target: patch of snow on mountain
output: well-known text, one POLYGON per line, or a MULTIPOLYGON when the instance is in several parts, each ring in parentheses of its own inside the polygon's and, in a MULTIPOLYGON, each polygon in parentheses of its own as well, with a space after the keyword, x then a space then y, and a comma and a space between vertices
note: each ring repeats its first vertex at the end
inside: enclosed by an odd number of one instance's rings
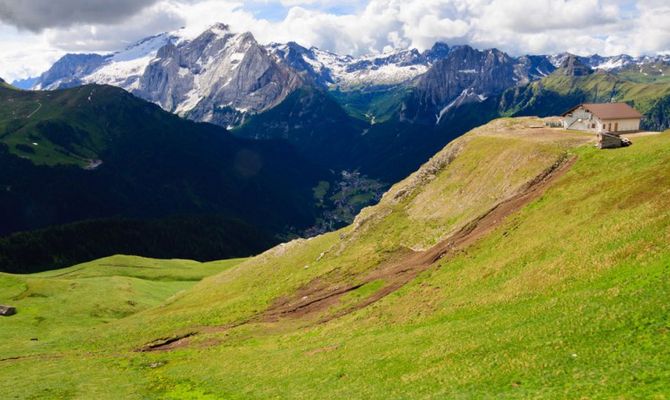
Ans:
POLYGON ((241 52, 238 52, 231 54, 229 57, 232 63, 239 62, 243 60, 246 54, 247 53, 241 52))
POLYGON ((439 125, 443 117, 451 110, 459 107, 465 104, 477 102, 481 103, 488 99, 488 97, 482 94, 478 94, 474 92, 473 88, 467 88, 462 91, 460 95, 444 107, 441 110, 436 116, 436 125, 439 125))
POLYGON ((82 78, 83 83, 90 83, 107 84, 121 87, 126 90, 132 90, 137 89, 139 82, 139 78, 150 63, 156 56, 159 49, 171 41, 176 40, 179 36, 175 33, 165 33, 144 39, 127 47, 125 50, 112 54, 106 63, 92 73, 82 78))
POLYGON ((164 46, 173 39, 173 34, 168 33, 165 33, 144 39, 127 47, 125 50, 115 53, 111 58, 111 62, 124 62, 147 57, 153 55, 154 57, 159 49, 164 46))
POLYGON ((598 65, 594 66, 594 69, 597 69, 609 71, 623 67, 625 65, 625 61, 623 59, 619 58, 611 58, 598 65))
POLYGON ((568 54, 566 53, 560 53, 562 54, 549 55, 548 60, 554 67, 559 68, 563 63, 568 56, 568 54))
POLYGON ((139 77, 144 71, 151 61, 155 56, 155 54, 140 58, 116 62, 111 62, 103 66, 91 74, 81 80, 86 83, 93 83, 113 85, 121 87, 127 90, 132 90, 137 88, 139 77))
POLYGON ((457 104, 468 96, 471 89, 467 88, 469 89, 464 89, 459 96, 443 108, 440 112, 436 117, 436 125, 440 125, 439 124, 441 120, 447 112, 456 106, 457 106, 457 104))
POLYGON ((329 52, 312 49, 315 59, 303 58, 319 72, 322 68, 328 68, 334 80, 333 86, 339 86, 343 88, 351 88, 361 86, 386 85, 399 84, 410 80, 426 72, 430 66, 428 63, 416 64, 391 60, 392 57, 400 54, 399 52, 355 58, 348 56, 340 56, 329 52))
POLYGON ((180 103, 175 110, 176 114, 183 116, 189 111, 196 107, 198 103, 202 100, 203 96, 199 94, 199 91, 196 87, 186 94, 186 100, 180 103))

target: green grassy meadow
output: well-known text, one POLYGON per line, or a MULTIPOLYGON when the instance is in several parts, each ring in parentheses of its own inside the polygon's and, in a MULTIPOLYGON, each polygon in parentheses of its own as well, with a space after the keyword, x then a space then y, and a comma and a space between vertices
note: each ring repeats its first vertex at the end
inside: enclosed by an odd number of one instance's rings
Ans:
POLYGON ((0 391, 6 399, 658 399, 670 399, 670 133, 633 138, 634 146, 615 150, 596 150, 589 135, 529 127, 538 121, 527 119, 500 119, 475 130, 447 146, 416 173, 394 186, 376 206, 365 209, 350 227, 314 238, 287 243, 251 259, 202 264, 188 261, 160 261, 118 256, 66 269, 31 275, 0 275, 0 302, 18 306, 19 314, 0 320, 0 391), (332 319, 338 312, 382 290, 388 283, 382 278, 360 286, 318 313, 267 320, 261 316, 280 299, 292 298, 314 282, 327 288, 354 284, 380 265, 437 244, 525 186, 565 156, 576 157, 576 163, 541 196, 503 220, 492 232, 456 254, 439 260, 410 283, 368 306, 332 319), (149 342, 196 333, 180 348, 153 352, 136 351, 149 342))

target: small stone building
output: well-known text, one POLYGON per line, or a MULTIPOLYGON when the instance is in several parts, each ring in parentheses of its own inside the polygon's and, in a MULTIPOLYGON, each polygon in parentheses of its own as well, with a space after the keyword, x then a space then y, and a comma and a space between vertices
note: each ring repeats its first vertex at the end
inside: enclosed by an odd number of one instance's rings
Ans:
POLYGON ((574 107, 562 115, 563 119, 563 128, 598 133, 608 133, 616 135, 639 131, 642 114, 627 104, 625 103, 585 103, 574 107))

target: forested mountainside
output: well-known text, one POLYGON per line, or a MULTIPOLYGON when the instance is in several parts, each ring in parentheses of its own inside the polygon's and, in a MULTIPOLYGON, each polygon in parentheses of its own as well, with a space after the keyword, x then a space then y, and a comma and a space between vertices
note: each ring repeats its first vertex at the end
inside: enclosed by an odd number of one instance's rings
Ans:
POLYGON ((45 252, 51 254, 51 259, 42 259, 35 265, 27 263, 22 268, 53 268, 92 255, 99 256, 102 248, 112 255, 122 249, 139 251, 148 246, 155 256, 168 255, 208 259, 252 254, 280 239, 314 226, 322 213, 324 199, 315 199, 314 188, 336 181, 333 174, 314 165, 300 156, 290 145, 279 141, 253 141, 236 138, 221 128, 210 124, 200 124, 182 119, 113 86, 87 85, 70 89, 44 92, 0 87, 0 234, 7 235, 16 232, 43 229, 79 221, 97 220, 91 224, 69 226, 50 233, 23 234, 0 240, 0 254, 6 254, 9 248, 29 250, 36 240, 58 233, 66 243, 79 239, 79 246, 66 250, 56 242, 45 252), (180 229, 184 228, 184 239, 193 235, 192 222, 210 217, 212 226, 202 229, 202 255, 195 247, 178 253, 172 242, 152 235, 157 223, 168 227, 178 241, 180 229), (145 238, 139 242, 129 236, 125 247, 114 248, 120 237, 114 230, 124 230, 122 219, 135 220, 136 234, 145 238), (87 225, 87 231, 99 230, 99 234, 83 234, 75 228, 87 225), (240 243, 238 247, 212 244, 222 240, 240 243))

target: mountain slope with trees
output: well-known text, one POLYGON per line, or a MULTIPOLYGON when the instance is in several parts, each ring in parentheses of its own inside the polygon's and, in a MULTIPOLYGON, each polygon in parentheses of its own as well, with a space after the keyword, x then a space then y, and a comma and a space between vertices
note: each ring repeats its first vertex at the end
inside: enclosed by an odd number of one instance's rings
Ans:
MULTIPOLYGON (((313 190, 322 182, 330 182, 333 175, 302 158, 289 144, 279 141, 255 141, 236 138, 219 126, 196 123, 182 119, 115 87, 88 85, 65 90, 42 92, 0 88, 0 234, 4 235, 87 220, 95 220, 100 230, 113 229, 119 218, 153 221, 174 216, 171 232, 179 233, 179 222, 213 215, 213 225, 228 220, 231 225, 223 230, 234 240, 235 228, 245 227, 243 237, 253 238, 250 232, 257 231, 258 244, 250 243, 229 255, 247 255, 261 243, 266 246, 276 238, 298 233, 312 226, 322 211, 317 205, 313 190)), ((59 254, 53 254, 52 268, 74 259, 59 260, 59 254)), ((197 251, 182 253, 182 257, 200 258, 197 251)), ((208 253, 207 258, 227 256, 228 250, 216 254, 208 253)), ((209 238, 203 236, 202 241, 221 239, 221 233, 209 238)), ((91 237, 82 237, 82 248, 85 241, 96 241, 91 237)), ((68 227, 64 232, 77 233, 68 227)), ((21 241, 22 236, 10 240, 21 241)))

